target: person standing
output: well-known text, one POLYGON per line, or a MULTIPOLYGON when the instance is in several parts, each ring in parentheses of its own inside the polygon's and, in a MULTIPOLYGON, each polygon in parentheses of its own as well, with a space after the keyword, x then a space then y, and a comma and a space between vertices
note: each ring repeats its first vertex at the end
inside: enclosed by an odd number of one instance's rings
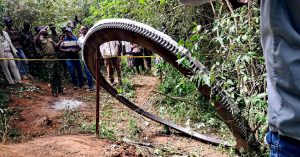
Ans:
POLYGON ((151 57, 153 54, 153 52, 145 48, 143 48, 141 49, 143 56, 147 56, 146 57, 145 59, 146 63, 148 69, 146 69, 150 71, 148 72, 151 72, 151 63, 152 61, 151 57))
POLYGON ((29 73, 29 69, 28 62, 24 53, 22 49, 22 47, 20 43, 20 35, 18 31, 13 27, 13 20, 9 17, 5 17, 3 21, 4 21, 5 26, 4 31, 7 32, 14 46, 17 50, 17 54, 20 59, 22 59, 23 60, 19 61, 16 62, 21 76, 24 79, 28 79, 29 73))
POLYGON ((82 25, 82 22, 79 20, 77 15, 75 15, 73 23, 74 27, 75 28, 76 28, 78 24, 82 25))
MULTIPOLYGON (((28 58, 37 58, 36 50, 34 44, 34 39, 32 32, 30 30, 30 25, 28 21, 25 21, 23 24, 23 29, 20 34, 20 43, 25 54, 28 58)), ((37 64, 38 66, 37 62, 35 62, 31 61, 33 62, 28 62, 29 68, 31 75, 37 76, 38 71, 36 70, 38 69, 37 64)))
POLYGON ((133 43, 131 45, 132 53, 134 58, 133 59, 133 63, 136 68, 136 69, 139 75, 140 73, 139 67, 141 66, 142 70, 145 71, 144 60, 145 59, 139 57, 143 57, 143 55, 138 45, 133 43))
POLYGON ((8 60, 4 60, 0 61, 0 64, 3 71, 9 84, 12 85, 16 83, 21 83, 21 77, 19 71, 15 62, 13 59, 15 55, 17 58, 17 51, 13 44, 12 43, 7 32, 3 31, 1 32, 0 33, 0 58, 4 58, 8 59, 8 60), (10 61, 9 59, 11 59, 10 61))
POLYGON ((130 69, 132 69, 133 73, 134 71, 133 57, 131 56, 133 56, 131 48, 131 43, 126 41, 123 41, 121 42, 122 46, 123 55, 126 55, 127 57, 127 64, 130 69))
POLYGON ((119 46, 120 46, 119 41, 110 41, 105 43, 100 46, 100 51, 104 59, 104 61, 107 71, 110 82, 114 85, 116 85, 116 83, 114 81, 114 73, 113 68, 115 68, 117 73, 118 78, 118 82, 120 86, 122 83, 121 76, 121 72, 120 61, 118 57, 119 55, 120 57, 119 46))
POLYGON ((73 89, 77 91, 77 87, 82 88, 84 84, 83 80, 83 76, 81 67, 79 53, 78 53, 81 49, 78 44, 77 42, 77 38, 72 34, 72 32, 71 28, 66 28, 65 31, 66 36, 63 39, 63 41, 60 47, 60 52, 64 52, 66 56, 67 61, 66 61, 69 71, 73 85, 73 89), (77 77, 76 75, 77 72, 77 77))
MULTIPOLYGON (((59 42, 61 37, 65 38, 64 37, 64 33, 63 35, 58 35, 57 30, 56 32, 56 28, 54 24, 49 24, 49 28, 51 32, 50 36, 52 40, 56 43, 58 43, 59 42)), ((67 66, 66 61, 62 60, 61 60, 58 62, 62 65, 63 69, 63 73, 65 77, 66 76, 68 75, 67 72, 68 67, 67 66)), ((65 53, 61 52, 60 53, 60 49, 58 46, 55 51, 58 52, 59 52, 57 57, 59 59, 66 59, 65 53)), ((65 80, 64 78, 63 80, 65 80)))
POLYGON ((42 52, 41 52, 44 59, 52 59, 55 61, 46 61, 46 67, 48 76, 48 80, 51 82, 52 94, 55 97, 57 97, 59 93, 63 95, 65 94, 63 91, 63 89, 61 83, 62 76, 61 75, 61 68, 62 70, 60 63, 57 61, 54 60, 57 59, 57 52, 55 52, 55 47, 59 47, 62 41, 59 41, 59 43, 55 43, 49 36, 47 29, 47 27, 40 29, 39 32, 35 38, 35 43, 42 52))
MULTIPOLYGON (((80 53, 78 54, 80 54, 80 58, 83 59, 83 50, 82 52, 84 42, 84 38, 87 33, 88 30, 86 26, 81 26, 80 31, 79 29, 80 34, 80 38, 79 36, 77 43, 78 41, 78 44, 81 49, 80 53)), ((94 89, 94 85, 93 78, 86 65, 84 62, 82 62, 84 66, 84 70, 87 78, 88 83, 88 87, 87 91, 93 91, 94 89)))

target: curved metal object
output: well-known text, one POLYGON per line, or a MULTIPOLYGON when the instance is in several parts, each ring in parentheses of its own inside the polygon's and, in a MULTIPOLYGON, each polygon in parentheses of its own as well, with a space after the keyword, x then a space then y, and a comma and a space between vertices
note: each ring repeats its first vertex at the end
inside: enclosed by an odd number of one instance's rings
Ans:
MULTIPOLYGON (((191 54, 184 48, 178 44, 168 36, 158 31, 147 25, 126 19, 110 19, 106 20, 103 20, 94 25, 89 31, 85 38, 84 51, 84 59, 94 78, 96 74, 96 53, 100 45, 108 41, 118 40, 121 41, 127 41, 138 44, 156 53, 187 77, 190 77, 198 75, 209 75, 208 69, 201 63, 197 60, 191 57, 191 54), (178 57, 176 56, 184 57, 188 60, 191 66, 188 68, 182 65, 177 62, 178 57)), ((218 83, 211 88, 202 86, 198 82, 198 91, 204 95, 208 100, 212 97, 221 96, 221 100, 215 103, 215 106, 217 111, 232 132, 236 139, 237 143, 236 147, 250 148, 257 145, 254 137, 250 130, 250 128, 245 121, 240 115, 240 112, 238 108, 221 89, 218 83)), ((104 77, 100 73, 100 84, 105 90, 123 104, 138 113, 152 120, 170 127, 202 141, 217 145, 221 144, 226 146, 230 146, 228 143, 223 141, 193 132, 175 124, 162 119, 145 111, 122 96, 118 95, 118 92, 108 83, 104 77)))

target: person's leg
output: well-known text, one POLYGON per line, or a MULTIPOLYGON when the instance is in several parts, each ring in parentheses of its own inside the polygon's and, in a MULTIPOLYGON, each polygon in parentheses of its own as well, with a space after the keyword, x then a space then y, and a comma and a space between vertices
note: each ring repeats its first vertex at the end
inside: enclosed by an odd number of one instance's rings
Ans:
POLYGON ((152 59, 149 57, 153 55, 153 53, 152 52, 148 50, 147 53, 148 58, 146 58, 147 66, 147 67, 151 72, 151 65, 152 59))
POLYGON ((138 74, 140 74, 139 66, 140 65, 136 64, 138 62, 135 62, 135 66, 138 74))
POLYGON ((77 82, 75 72, 75 68, 72 60, 66 60, 67 68, 68 66, 69 73, 71 77, 72 83, 74 87, 74 89, 78 89, 76 88, 77 86, 77 82))
POLYGON ((93 89, 93 85, 94 87, 93 83, 94 84, 93 82, 93 78, 87 67, 85 63, 82 64, 84 64, 84 68, 88 83, 88 85, 89 89, 93 89))
POLYGON ((27 59, 23 50, 20 48, 21 49, 17 49, 18 53, 17 55, 18 55, 20 59, 24 59, 21 61, 21 63, 23 67, 23 70, 25 71, 23 71, 25 75, 29 74, 29 68, 27 59))
MULTIPOLYGON (((21 78, 20 73, 14 60, 9 60, 8 63, 9 68, 14 78, 14 79, 17 83, 21 83, 21 78)), ((14 58, 12 53, 8 53, 8 56, 7 57, 12 59, 14 58)))
POLYGON ((61 63, 59 61, 55 61, 55 65, 53 66, 55 66, 55 70, 54 77, 56 78, 56 82, 55 82, 56 84, 58 93, 64 94, 62 86, 62 69, 63 71, 61 63))
POLYGON ((145 65, 144 60, 145 59, 141 58, 141 66, 143 71, 145 71, 145 65))
MULTIPOLYGON (((12 78, 11 74, 9 70, 8 64, 8 60, 2 60, 4 61, 0 61, 0 64, 3 71, 5 75, 7 80, 9 83, 9 84, 13 84, 15 83, 13 79, 12 78)), ((9 57, 5 54, 3 54, 7 52, 1 52, 0 54, 0 58, 6 58, 9 57)))
POLYGON ((118 82, 121 86, 122 83, 121 74, 121 69, 120 62, 119 58, 115 57, 117 58, 113 58, 113 63, 117 73, 118 78, 118 82))
POLYGON ((113 72, 111 60, 110 58, 105 58, 105 63, 108 75, 109 79, 111 83, 115 83, 114 82, 113 72))
POLYGON ((291 157, 298 157, 300 153, 300 141, 295 140, 288 137, 281 136, 277 133, 269 131, 266 136, 266 141, 268 145, 269 143, 270 149, 270 157, 286 156, 291 157))
MULTIPOLYGON (((138 62, 137 60, 139 66, 141 66, 141 68, 144 72, 145 71, 144 60, 144 58, 137 58, 138 62)), ((139 57, 143 57, 143 53, 142 52, 138 52, 137 55, 139 57)))
POLYGON ((49 79, 51 84, 52 94, 53 96, 57 97, 58 95, 58 91, 57 80, 60 78, 56 78, 56 71, 57 73, 56 69, 57 70, 55 66, 56 66, 55 64, 55 60, 54 62, 49 63, 51 62, 46 63, 48 64, 49 74, 49 79))
POLYGON ((80 61, 76 60, 77 61, 74 60, 73 62, 75 66, 76 71, 78 80, 78 85, 81 89, 84 85, 84 80, 83 76, 82 69, 80 61))
MULTIPOLYGON (((20 60, 16 60, 16 64, 18 68, 19 72, 22 77, 25 76, 25 72, 22 62, 20 60)), ((17 51, 17 54, 19 57, 18 53, 17 51)))

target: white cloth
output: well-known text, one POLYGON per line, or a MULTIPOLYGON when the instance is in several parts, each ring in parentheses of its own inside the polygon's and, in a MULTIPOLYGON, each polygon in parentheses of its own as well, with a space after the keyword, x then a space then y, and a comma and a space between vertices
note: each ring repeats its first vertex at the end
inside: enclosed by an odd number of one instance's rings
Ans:
POLYGON ((141 51, 138 45, 136 44, 132 44, 131 47, 133 53, 140 52, 141 52, 141 51))
MULTIPOLYGON (((9 84, 13 84, 17 82, 21 82, 21 77, 18 69, 14 60, 2 60, 4 61, 0 61, 0 65, 4 73, 9 84), (13 74, 13 78, 12 76, 13 74)), ((2 58, 13 59, 14 57, 11 51, 11 50, 15 49, 11 43, 10 38, 5 38, 4 36, 0 35, 0 58, 2 58)))
MULTIPOLYGON (((8 33, 6 31, 2 31, 3 35, 2 37, 4 37, 7 41, 9 44, 11 49, 14 56, 17 56, 17 50, 12 43, 8 33)), ((0 47, 0 53, 6 51, 3 49, 5 49, 4 45, 1 44, 0 47)))
POLYGON ((103 58, 107 58, 114 57, 118 56, 119 46, 119 42, 117 41, 109 41, 111 42, 107 42, 101 45, 100 47, 100 51, 103 57, 103 58))
POLYGON ((125 48, 125 52, 127 53, 131 52, 131 46, 130 42, 124 41, 122 41, 122 44, 125 48))
POLYGON ((84 37, 83 35, 82 35, 78 38, 77 43, 81 49, 83 49, 84 37))
POLYGON ((82 49, 79 51, 80 58, 83 60, 84 60, 83 55, 83 50, 84 38, 86 38, 82 35, 78 38, 77 42, 78 46, 82 49))

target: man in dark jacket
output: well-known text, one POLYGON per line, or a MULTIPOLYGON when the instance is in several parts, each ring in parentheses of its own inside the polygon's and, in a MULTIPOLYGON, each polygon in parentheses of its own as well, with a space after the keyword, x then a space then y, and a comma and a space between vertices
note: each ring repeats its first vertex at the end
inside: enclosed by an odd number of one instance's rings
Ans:
MULTIPOLYGON (((23 24, 23 29, 20 34, 20 43, 25 54, 28 58, 38 58, 34 44, 34 38, 32 33, 30 29, 30 25, 29 22, 25 21, 23 24)), ((37 65, 38 65, 37 62, 28 62, 29 67, 31 75, 37 76, 38 71, 37 73, 38 68, 37 65)))

